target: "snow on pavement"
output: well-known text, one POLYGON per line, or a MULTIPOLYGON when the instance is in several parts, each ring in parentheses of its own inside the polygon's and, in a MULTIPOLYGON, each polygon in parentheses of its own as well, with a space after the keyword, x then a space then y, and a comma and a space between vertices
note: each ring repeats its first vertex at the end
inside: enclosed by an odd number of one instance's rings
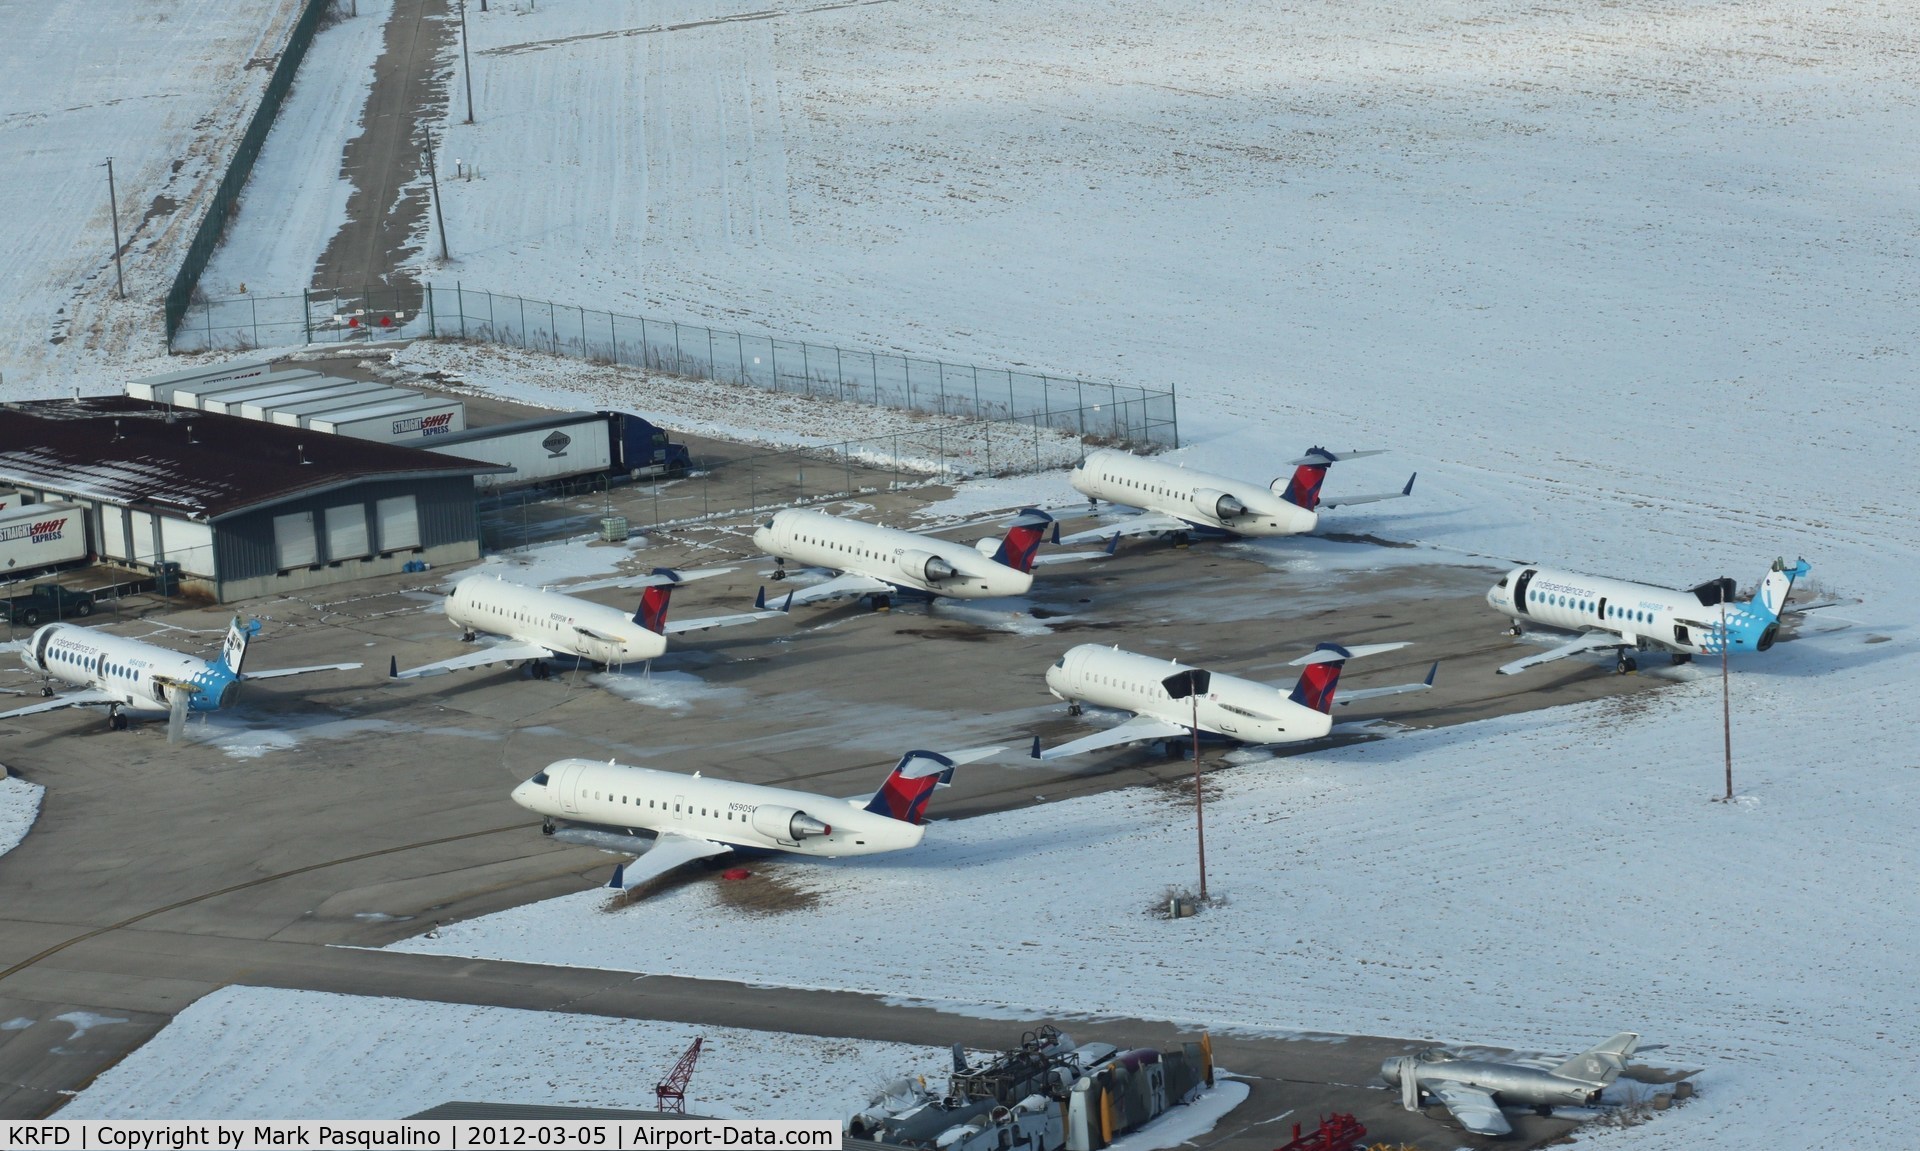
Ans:
POLYGON ((0 778, 0 856, 10 851, 24 840, 38 814, 44 793, 42 786, 12 776, 0 778))

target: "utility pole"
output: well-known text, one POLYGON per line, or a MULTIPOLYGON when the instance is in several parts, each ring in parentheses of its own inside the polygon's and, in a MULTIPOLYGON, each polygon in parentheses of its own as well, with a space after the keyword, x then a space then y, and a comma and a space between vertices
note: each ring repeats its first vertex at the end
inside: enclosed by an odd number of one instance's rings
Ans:
POLYGON ((118 297, 125 300, 124 278, 117 210, 117 194, 115 188, 112 157, 108 156, 105 162, 109 182, 110 212, 112 223, 118 297))
POLYGON ((1732 803, 1734 796, 1731 751, 1730 720, 1730 691, 1728 661, 1729 635, 1727 630, 1725 597, 1724 592, 1721 599, 1720 644, 1722 651, 1723 708, 1723 738, 1725 762, 1725 794, 1722 801, 1732 803))
POLYGON ((465 0, 459 0, 459 13, 461 25, 461 39, 463 62, 463 70, 465 74, 467 105, 467 115, 465 123, 473 125, 474 119, 470 57, 468 51, 468 40, 466 18, 465 0))
POLYGON ((430 132, 424 152, 429 170, 435 214, 441 241, 443 262, 450 260, 441 205, 441 198, 437 185, 437 175, 433 150, 433 141, 430 132))
POLYGON ((1208 900, 1204 844, 1204 812, 1200 750, 1200 731, 1197 720, 1197 700, 1210 689, 1210 673, 1203 669, 1186 669, 1163 680, 1163 685, 1174 700, 1184 696, 1190 699, 1192 722, 1196 811, 1196 823, 1199 875, 1198 899, 1204 904, 1208 900))

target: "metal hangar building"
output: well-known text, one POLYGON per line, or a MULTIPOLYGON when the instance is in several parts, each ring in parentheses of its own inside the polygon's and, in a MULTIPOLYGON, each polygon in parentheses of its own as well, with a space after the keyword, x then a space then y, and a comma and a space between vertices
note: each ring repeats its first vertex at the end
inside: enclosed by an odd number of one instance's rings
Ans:
POLYGON ((503 470, 500 465, 199 411, 182 411, 127 397, 15 402, 0 405, 0 487, 18 488, 21 498, 83 506, 91 554, 100 560, 153 571, 176 571, 183 586, 224 602, 399 571, 412 560, 438 564, 476 560, 480 555, 475 476, 503 470))

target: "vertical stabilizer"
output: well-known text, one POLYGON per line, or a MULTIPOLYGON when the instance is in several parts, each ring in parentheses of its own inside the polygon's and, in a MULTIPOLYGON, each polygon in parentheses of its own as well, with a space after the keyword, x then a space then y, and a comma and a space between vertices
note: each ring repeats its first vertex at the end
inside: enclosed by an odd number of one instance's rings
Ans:
POLYGON ((647 588, 643 591, 640 603, 632 620, 644 628, 657 634, 665 635, 666 619, 673 585, 667 584, 647 588))
POLYGON ((1304 458, 1298 461, 1291 479, 1283 490, 1278 493, 1285 500, 1309 511, 1316 509, 1319 505, 1321 489, 1329 466, 1334 460, 1333 454, 1317 446, 1310 449, 1304 458))
POLYGON ((936 752, 917 750, 906 753, 898 762, 880 788, 865 805, 864 810, 916 825, 924 823, 926 807, 936 787, 950 782, 955 764, 953 760, 936 752))
POLYGON ((992 559, 1021 573, 1031 572, 1040 544, 1046 540, 1048 526, 1053 526, 1053 537, 1057 543, 1059 532, 1057 524, 1051 515, 1037 508, 1029 507, 1023 509, 1010 525, 992 559))
POLYGON ((1790 566, 1781 558, 1775 561, 1761 583, 1753 599, 1749 604, 1750 610, 1764 614, 1768 620, 1776 619, 1782 610, 1795 581, 1810 573, 1810 564, 1802 558, 1790 566))
POLYGON ((1320 643, 1310 656, 1303 660, 1306 664, 1296 685, 1288 697, 1292 702, 1329 715, 1333 706, 1335 689, 1346 660, 1354 654, 1346 648, 1334 643, 1320 643))
POLYGON ((219 664, 236 677, 240 675, 249 641, 261 628, 259 620, 244 621, 236 615, 231 623, 218 660, 219 664))
POLYGON ((1554 1076, 1602 1087, 1611 1084, 1624 1069, 1627 1061, 1637 1047, 1640 1036, 1636 1033, 1619 1033, 1603 1043, 1570 1059, 1551 1071, 1554 1076))

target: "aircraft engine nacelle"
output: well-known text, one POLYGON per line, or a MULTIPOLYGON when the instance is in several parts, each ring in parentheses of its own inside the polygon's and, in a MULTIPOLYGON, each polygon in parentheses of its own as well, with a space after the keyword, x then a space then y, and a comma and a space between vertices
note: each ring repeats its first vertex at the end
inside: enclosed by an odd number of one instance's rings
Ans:
POLYGON ((781 840, 796 842, 810 836, 823 836, 831 834, 831 826, 801 811, 789 807, 761 804, 754 809, 751 820, 752 827, 758 833, 781 840))
POLYGON ((1755 651, 1764 652, 1770 649, 1777 639, 1778 623, 1774 622, 1767 625, 1762 631, 1755 644, 1755 651))
POLYGON ((946 560, 929 552, 914 550, 900 552, 899 561, 906 571, 928 583, 934 583, 954 577, 957 573, 951 564, 946 560))
POLYGON ((1218 519, 1224 522, 1247 513, 1247 508, 1238 498, 1228 493, 1214 489, 1199 489, 1194 495, 1196 503, 1209 511, 1218 519))

